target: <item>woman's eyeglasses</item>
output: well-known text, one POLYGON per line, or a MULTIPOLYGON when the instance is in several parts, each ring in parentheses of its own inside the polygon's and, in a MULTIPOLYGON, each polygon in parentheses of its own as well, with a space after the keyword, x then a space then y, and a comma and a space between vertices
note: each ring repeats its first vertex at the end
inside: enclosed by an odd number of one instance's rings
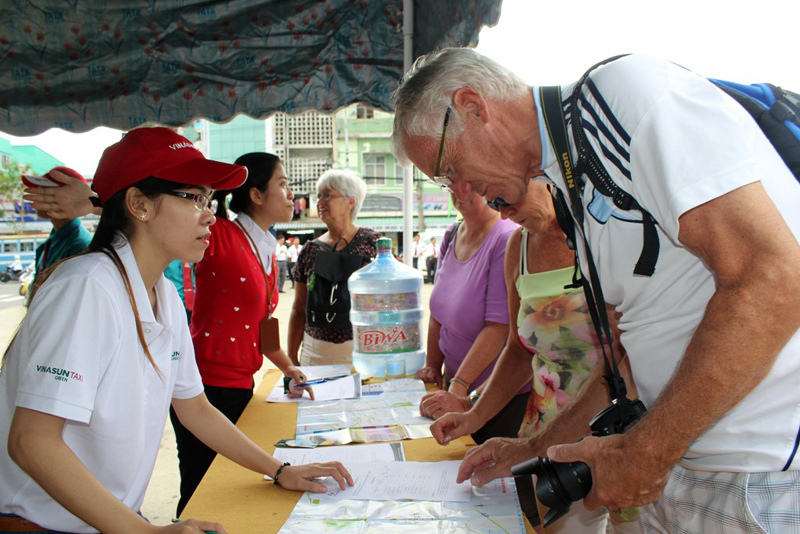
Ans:
POLYGON ((212 200, 207 196, 202 194, 198 194, 179 191, 165 191, 162 193, 182 198, 193 200, 197 210, 202 211, 209 208, 212 213, 216 212, 218 205, 218 200, 212 200))
POLYGON ((333 199, 339 198, 343 198, 343 196, 330 193, 325 193, 321 194, 317 194, 316 199, 319 203, 319 201, 323 201, 327 202, 333 199))

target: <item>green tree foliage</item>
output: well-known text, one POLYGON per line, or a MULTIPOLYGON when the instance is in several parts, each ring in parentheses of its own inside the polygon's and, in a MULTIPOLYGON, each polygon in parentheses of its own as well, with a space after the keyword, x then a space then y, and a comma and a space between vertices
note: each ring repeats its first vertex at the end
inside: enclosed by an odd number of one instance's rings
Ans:
POLYGON ((21 179, 21 175, 30 172, 29 166, 21 166, 12 160, 6 169, 0 169, 0 209, 2 209, 2 216, 12 216, 14 201, 22 204, 22 200, 24 185, 21 179))

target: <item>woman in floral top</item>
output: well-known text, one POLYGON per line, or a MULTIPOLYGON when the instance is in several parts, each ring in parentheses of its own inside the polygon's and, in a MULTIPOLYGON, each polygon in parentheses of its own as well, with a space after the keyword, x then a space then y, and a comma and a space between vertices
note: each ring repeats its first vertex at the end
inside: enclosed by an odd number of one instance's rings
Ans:
MULTIPOLYGON (((432 427, 433 435, 442 443, 473 432, 500 411, 522 385, 533 378, 533 386, 519 434, 520 438, 538 435, 557 414, 571 403, 603 357, 582 290, 564 287, 572 284, 574 271, 574 253, 567 247, 564 235, 557 223, 551 197, 544 182, 532 181, 524 198, 514 206, 500 207, 501 215, 523 226, 510 237, 505 259, 505 275, 508 291, 509 317, 517 317, 510 325, 508 343, 476 404, 464 413, 450 413, 437 420, 432 427)), ((575 503, 568 514, 547 528, 547 533, 605 533, 608 525, 614 533, 642 533, 639 521, 627 522, 604 508, 588 512, 581 503, 575 503)), ((578 429, 557 429, 574 441, 589 434, 589 427, 578 429)), ((540 450, 530 448, 526 459, 536 455, 540 450)), ((555 441, 564 444, 571 439, 555 441)))

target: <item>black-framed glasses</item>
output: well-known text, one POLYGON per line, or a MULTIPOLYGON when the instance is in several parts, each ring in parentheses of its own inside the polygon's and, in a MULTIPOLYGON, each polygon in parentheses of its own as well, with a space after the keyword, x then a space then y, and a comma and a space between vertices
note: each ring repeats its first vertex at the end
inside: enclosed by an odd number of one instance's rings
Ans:
POLYGON ((446 175, 440 174, 441 164, 446 135, 446 131, 452 109, 448 106, 445 114, 438 156, 432 181, 447 191, 451 191, 453 184, 452 180, 446 175))
POLYGON ((508 207, 512 205, 506 201, 502 197, 498 197, 493 200, 485 200, 486 204, 491 208, 497 211, 500 211, 500 208, 508 207))
POLYGON ((216 212, 218 205, 218 200, 211 200, 207 195, 178 191, 164 191, 163 193, 169 195, 191 200, 194 202, 196 210, 202 211, 209 208, 212 213, 216 212))

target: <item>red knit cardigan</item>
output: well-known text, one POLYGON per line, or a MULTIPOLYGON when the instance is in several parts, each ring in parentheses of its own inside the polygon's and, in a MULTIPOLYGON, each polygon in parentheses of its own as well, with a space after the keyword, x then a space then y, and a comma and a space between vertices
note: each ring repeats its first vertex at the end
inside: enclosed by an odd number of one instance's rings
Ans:
MULTIPOLYGON (((196 298, 192 314, 191 331, 197 362, 204 384, 211 386, 250 389, 253 385, 253 375, 261 366, 263 362, 259 347, 259 323, 267 314, 267 287, 261 267, 246 235, 236 223, 223 219, 218 219, 211 229, 210 244, 203 259, 196 267, 196 298)), ((273 257, 261 259, 274 265, 268 278, 272 293, 271 312, 278 304, 277 271, 273 257)))

